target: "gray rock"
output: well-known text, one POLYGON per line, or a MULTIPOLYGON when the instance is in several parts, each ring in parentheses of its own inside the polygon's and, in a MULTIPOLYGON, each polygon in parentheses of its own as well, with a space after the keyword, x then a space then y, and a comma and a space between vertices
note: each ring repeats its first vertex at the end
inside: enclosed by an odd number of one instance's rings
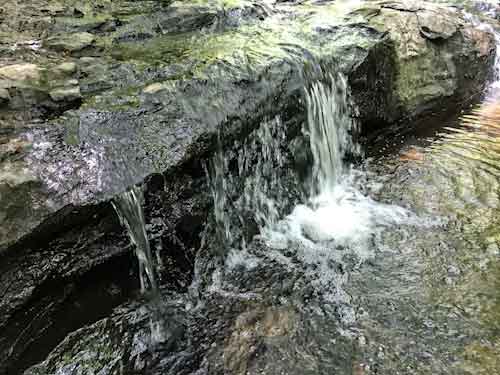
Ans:
POLYGON ((77 67, 76 63, 72 62, 64 62, 56 67, 57 70, 63 74, 67 75, 71 75, 77 72, 77 67))
POLYGON ((16 82, 25 81, 33 81, 38 82, 40 78, 40 67, 34 64, 28 63, 22 64, 17 64, 0 67, 0 78, 7 80, 16 82))
MULTIPOLYGON (((392 123, 404 117, 413 117, 482 92, 494 57, 494 37, 471 26, 455 9, 424 2, 411 6, 406 2, 371 2, 368 10, 332 16, 319 2, 308 5, 306 13, 300 3, 276 3, 271 10, 245 1, 228 10, 212 1, 202 6, 177 1, 171 8, 155 2, 113 1, 114 14, 129 21, 115 31, 96 33, 53 34, 50 28, 44 44, 51 52, 39 51, 43 60, 59 59, 59 66, 66 58, 57 52, 79 55, 99 44, 108 48, 93 51, 94 58, 79 59, 79 86, 59 88, 61 82, 44 81, 45 87, 37 87, 37 103, 48 120, 36 125, 16 119, 29 148, 0 162, 0 170, 10 177, 0 182, 0 214, 3 232, 0 238, 0 331, 0 372, 12 373, 29 364, 25 359, 36 347, 45 354, 64 339, 46 334, 54 331, 53 323, 66 314, 72 298, 79 303, 83 293, 78 290, 90 278, 96 282, 115 278, 125 288, 129 268, 133 268, 128 240, 119 226, 109 200, 135 183, 144 183, 147 197, 146 212, 148 223, 153 245, 160 247, 164 258, 163 286, 185 290, 193 275, 194 250, 200 247, 198 235, 204 230, 210 199, 203 164, 215 153, 219 132, 225 149, 234 149, 234 141, 240 142, 265 119, 281 116, 291 140, 298 135, 304 118, 303 89, 312 81, 325 78, 323 71, 340 71, 347 76, 361 125, 369 132, 372 126, 392 123), (64 112, 73 101, 79 102, 83 92, 83 107, 64 112), (435 22, 430 19, 433 11, 445 18, 435 22), (126 275, 116 276, 117 269, 124 268, 126 275), (271 23, 260 21, 275 16, 271 23), (26 321, 33 322, 26 331, 26 321)), ((96 354, 80 334, 74 334, 52 354, 50 368, 64 368, 64 357, 74 366, 86 351, 93 360, 96 354)), ((4 81, 23 82, 26 77, 37 78, 38 69, 31 65, 3 71, 4 81)), ((102 310, 95 316, 78 322, 77 327, 67 324, 62 336, 83 326, 95 328, 91 323, 110 316, 109 310, 102 310)), ((228 352, 238 367, 250 369, 252 360, 246 353, 228 352)), ((117 360, 102 357, 103 374, 113 373, 117 360)), ((8 109, 24 116, 26 106, 20 105, 8 109)), ((92 333, 89 337, 102 338, 105 346, 116 342, 92 333)), ((117 351, 117 358, 124 358, 128 353, 117 351)), ((87 372, 87 361, 77 371, 87 372)))
POLYGON ((0 103, 5 103, 9 101, 10 99, 10 95, 8 89, 4 88, 0 88, 0 103))
POLYGON ((49 93, 51 99, 57 102, 68 101, 68 102, 73 101, 80 99, 81 99, 82 95, 81 97, 80 87, 76 86, 72 86, 74 87, 64 88, 59 88, 54 90, 49 93))
POLYGON ((55 36, 49 38, 44 42, 45 46, 56 51, 74 53, 80 52, 85 49, 89 48, 95 45, 96 39, 94 35, 90 33, 84 32, 80 32, 82 33, 66 34, 55 36))
POLYGON ((450 38, 458 31, 458 25, 453 14, 447 14, 445 11, 439 12, 428 10, 430 11, 421 11, 417 12, 418 23, 420 27, 420 31, 423 36, 431 40, 442 39, 442 40, 450 38))

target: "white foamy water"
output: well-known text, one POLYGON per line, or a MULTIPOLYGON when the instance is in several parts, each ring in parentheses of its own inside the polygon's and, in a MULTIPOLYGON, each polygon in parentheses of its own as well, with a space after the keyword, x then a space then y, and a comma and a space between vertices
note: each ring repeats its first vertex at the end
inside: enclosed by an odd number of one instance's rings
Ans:
POLYGON ((239 178, 243 180, 243 185, 237 200, 232 199, 232 207, 227 206, 229 201, 228 190, 230 186, 237 186, 228 172, 226 158, 214 158, 215 172, 212 176, 214 188, 219 189, 214 195, 215 215, 228 245, 223 268, 215 272, 210 291, 226 295, 236 295, 240 298, 248 298, 246 292, 240 296, 236 287, 224 277, 225 272, 254 272, 272 260, 301 275, 322 299, 336 304, 342 321, 349 325, 356 317, 348 294, 343 288, 350 274, 346 270, 358 266, 374 255, 384 242, 384 236, 392 230, 408 231, 404 226, 431 226, 436 223, 419 217, 410 211, 397 205, 378 202, 365 191, 373 191, 379 188, 371 175, 361 170, 354 169, 348 159, 361 155, 360 146, 354 141, 357 130, 357 124, 351 115, 352 111, 346 78, 339 74, 324 76, 322 80, 315 81, 306 89, 307 120, 303 130, 305 137, 309 139, 313 160, 306 188, 309 196, 290 210, 288 214, 284 213, 287 182, 282 180, 278 169, 285 168, 284 157, 280 150, 287 141, 284 127, 279 120, 263 122, 260 129, 254 134, 254 141, 244 145, 238 159, 239 178), (249 246, 243 241, 234 241, 233 235, 245 221, 240 213, 250 212, 259 230, 255 242, 262 242, 267 246, 249 246), (229 220, 231 210, 235 210, 241 224, 229 220))
POLYGON ((334 247, 349 247, 356 250, 361 254, 368 256, 367 252, 370 246, 372 237, 388 226, 399 224, 414 224, 416 221, 411 212, 398 206, 380 203, 363 194, 355 187, 341 183, 331 189, 311 198, 308 203, 296 206, 290 215, 273 228, 266 228, 262 235, 270 247, 277 249, 284 249, 294 243, 299 243, 311 248, 327 246, 334 247))
POLYGON ((362 258, 369 257, 372 239, 383 229, 393 225, 416 223, 414 216, 406 209, 394 205, 379 203, 362 192, 362 184, 369 184, 366 178, 358 178, 363 172, 352 170, 345 160, 349 155, 359 155, 361 149, 352 136, 357 130, 357 125, 351 116, 348 87, 345 77, 329 75, 325 82, 316 81, 306 93, 308 116, 307 130, 314 161, 310 186, 310 197, 306 203, 297 205, 292 212, 276 225, 265 227, 261 234, 269 247, 276 249, 285 249, 298 243, 309 249, 340 248, 349 248, 362 258))

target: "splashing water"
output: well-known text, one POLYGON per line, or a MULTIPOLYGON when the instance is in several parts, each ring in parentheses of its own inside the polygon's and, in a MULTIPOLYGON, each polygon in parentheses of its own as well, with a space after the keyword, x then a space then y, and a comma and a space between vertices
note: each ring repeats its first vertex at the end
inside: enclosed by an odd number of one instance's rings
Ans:
POLYGON ((357 124, 351 117, 347 80, 340 74, 328 76, 326 80, 313 83, 305 95, 306 99, 308 116, 305 130, 309 137, 313 159, 312 176, 309 189, 310 195, 306 203, 297 205, 285 219, 277 225, 266 227, 261 234, 271 248, 283 249, 294 243, 299 243, 310 249, 321 247, 351 247, 363 258, 368 257, 371 240, 386 226, 410 221, 411 214, 401 207, 379 203, 362 193, 362 188, 370 183, 363 172, 352 169, 345 159, 350 155, 360 155, 360 147, 353 139, 352 134, 357 131, 357 124))
POLYGON ((244 187, 242 196, 239 202, 237 203, 240 210, 245 210, 253 214, 253 219, 261 231, 265 227, 274 225, 278 220, 283 208, 284 194, 284 187, 281 180, 280 172, 284 166, 284 156, 281 150, 281 145, 285 140, 285 135, 280 117, 277 117, 271 121, 266 121, 262 123, 252 140, 241 150, 238 156, 238 175, 243 178, 253 172, 253 178, 244 179, 244 187), (254 165, 251 160, 258 154, 256 163, 254 165))
POLYGON ((256 129, 235 155, 230 153, 224 154, 221 146, 212 161, 212 170, 208 175, 212 192, 217 235, 220 241, 227 248, 245 249, 246 245, 245 232, 253 231, 249 228, 256 227, 260 231, 267 227, 275 225, 282 215, 287 201, 285 185, 283 179, 286 174, 291 172, 285 167, 285 156, 282 150, 282 145, 285 141, 285 134, 280 117, 271 120, 263 121, 258 129, 256 129), (232 156, 237 161, 237 176, 232 176, 229 166, 232 156))
POLYGON ((310 285, 328 301, 337 304, 343 322, 348 323, 355 319, 349 296, 343 289, 348 276, 333 265, 346 263, 352 258, 358 264, 374 256, 376 249, 384 243, 383 238, 387 228, 396 225, 431 226, 436 223, 423 220, 404 208, 378 202, 363 192, 376 190, 376 183, 371 182, 369 173, 355 168, 347 160, 353 156, 360 156, 361 151, 353 136, 357 131, 357 124, 352 115, 347 79, 341 74, 329 74, 309 85, 304 94, 308 120, 303 126, 303 134, 309 141, 309 149, 312 156, 309 177, 306 182, 301 182, 288 157, 295 150, 287 136, 287 128, 278 117, 261 123, 260 127, 251 134, 236 154, 230 151, 224 154, 221 149, 213 160, 213 168, 211 176, 217 229, 224 238, 225 250, 225 269, 216 269, 210 290, 221 294, 232 293, 239 298, 248 299, 247 293, 238 294, 236 289, 225 281, 224 275, 245 267, 249 272, 267 263, 267 259, 273 259, 288 268, 296 268, 295 260, 300 262, 300 270, 310 285), (245 233, 252 224, 257 228, 250 237, 245 237, 245 233), (247 239, 264 244, 263 248, 246 243, 247 239), (229 168, 235 159, 237 163, 237 175, 229 168))

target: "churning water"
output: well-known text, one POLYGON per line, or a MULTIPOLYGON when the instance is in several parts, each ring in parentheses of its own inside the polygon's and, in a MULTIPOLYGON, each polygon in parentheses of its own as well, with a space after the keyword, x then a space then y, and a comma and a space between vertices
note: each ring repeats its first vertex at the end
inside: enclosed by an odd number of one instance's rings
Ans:
MULTIPOLYGON (((308 86, 304 93, 307 115, 301 132, 312 157, 308 178, 304 182, 288 170, 294 168, 287 163, 286 146, 290 141, 286 135, 286 128, 279 118, 263 122, 251 139, 241 147, 238 155, 225 155, 220 151, 214 160, 211 177, 215 209, 215 217, 218 230, 228 253, 225 264, 229 271, 241 266, 251 270, 267 262, 266 258, 272 258, 288 267, 294 267, 285 253, 293 251, 302 271, 311 280, 311 284, 325 296, 325 300, 337 303, 349 303, 349 298, 342 288, 346 275, 333 269, 331 264, 342 264, 346 254, 352 254, 359 264, 373 256, 384 230, 397 225, 426 226, 433 225, 432 221, 420 218, 405 208, 396 205, 377 202, 368 195, 379 187, 371 181, 369 174, 360 168, 356 168, 351 161, 361 154, 360 145, 354 140, 358 127, 353 117, 347 81, 343 74, 328 74, 308 86), (265 255, 253 253, 246 248, 252 240, 265 244, 267 249, 265 255), (231 174, 229 168, 231 158, 237 158, 238 175, 231 174), (256 227, 253 237, 245 236, 251 223, 256 227), (294 189, 305 193, 293 194, 294 189)), ((222 271, 218 271, 213 287, 224 293, 220 279, 222 271)))
POLYGON ((355 169, 346 161, 346 157, 360 154, 360 147, 353 139, 353 135, 357 130, 357 126, 351 115, 348 87, 345 77, 339 74, 329 76, 325 82, 316 81, 306 93, 307 109, 308 114, 305 131, 309 138, 313 158, 312 175, 309 188, 310 194, 306 202, 296 206, 291 213, 278 225, 264 228, 263 236, 272 248, 284 248, 292 242, 299 242, 306 246, 312 247, 327 242, 336 246, 353 246, 362 253, 366 252, 371 237, 384 226, 404 222, 412 215, 401 207, 376 202, 361 191, 369 182, 363 172, 355 169))

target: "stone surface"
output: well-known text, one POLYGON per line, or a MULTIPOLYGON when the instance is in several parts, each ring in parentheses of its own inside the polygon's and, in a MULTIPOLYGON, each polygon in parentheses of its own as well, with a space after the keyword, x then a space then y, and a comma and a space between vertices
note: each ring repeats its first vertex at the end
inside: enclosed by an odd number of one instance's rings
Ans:
MULTIPOLYGON (((14 85, 2 86, 6 109, 0 113, 0 144, 5 146, 0 157, 0 289, 0 331, 6 332, 0 340, 0 371, 17 371, 44 358, 25 359, 37 350, 45 355, 70 332, 104 318, 123 298, 112 299, 109 306, 75 325, 68 324, 59 337, 44 334, 54 329, 50 322, 70 310, 69 301, 78 299, 89 275, 112 291, 108 277, 123 260, 125 271, 133 267, 128 242, 116 220, 109 199, 136 183, 145 183, 148 232, 163 261, 161 284, 185 292, 193 275, 194 252, 199 248, 211 202, 203 164, 215 154, 219 132, 225 148, 231 150, 265 120, 281 116, 292 138, 299 134, 304 118, 303 88, 313 81, 329 77, 322 72, 341 71, 348 79, 359 120, 366 131, 452 105, 481 92, 494 58, 494 37, 470 25, 454 8, 423 2, 371 2, 369 7, 361 4, 345 9, 334 2, 279 2, 275 4, 241 1, 192 2, 126 1, 97 1, 76 7, 63 2, 58 6, 39 0, 20 4, 17 13, 29 23, 5 22, 0 27, 5 45, 43 38, 45 48, 36 49, 21 43, 1 58, 0 76, 17 86, 31 76, 41 81, 13 91, 14 85), (78 80, 78 86, 56 75, 62 71, 78 80), (67 54, 77 55, 77 68, 67 54), (25 332, 26 321, 35 322, 25 332)), ((86 342, 75 344, 81 338, 74 334, 51 356, 50 369, 59 368, 61 358, 79 344, 74 358, 84 356, 86 342)), ((257 322, 287 323, 279 313, 266 313, 267 306, 259 306, 257 322)), ((238 357, 237 368, 253 368, 252 359, 227 348, 228 355, 238 357)), ((115 373, 117 360, 99 362, 105 374, 115 373)), ((230 342, 241 340, 242 325, 234 324, 234 337, 225 331, 230 342)), ((273 341, 272 329, 261 331, 254 341, 273 341)), ((129 274, 116 276, 121 291, 125 291, 129 274)), ((6 2, 6 12, 14 12, 14 2, 6 2)), ((129 355, 113 344, 118 357, 129 355)), ((90 328, 102 333, 103 322, 90 328)), ((198 337, 207 352, 211 344, 198 337)), ((102 346, 112 343, 103 334, 102 346)), ((272 369, 274 351, 267 363, 272 369)), ((220 356, 221 344, 213 352, 220 356)), ((87 364, 77 370, 85 374, 87 364)), ((216 332, 218 317, 211 332, 216 332)), ((273 350, 279 351, 281 340, 273 350)))
POLYGON ((56 67, 57 70, 64 74, 72 75, 72 74, 76 73, 77 69, 77 67, 76 63, 72 62, 66 62, 61 64, 56 67))
POLYGON ((9 101, 10 99, 10 95, 7 89, 5 88, 0 88, 0 103, 5 103, 9 101))
POLYGON ((0 78, 6 79, 12 81, 33 81, 37 82, 40 78, 40 67, 34 64, 18 64, 5 66, 0 68, 0 78))
POLYGON ((95 36, 93 34, 86 32, 80 32, 82 33, 66 34, 55 36, 50 38, 45 41, 45 45, 50 48, 56 51, 74 53, 80 52, 85 49, 93 46, 96 40, 95 36))
POLYGON ((80 99, 81 99, 81 94, 80 89, 77 85, 76 87, 63 88, 59 88, 54 90, 49 93, 51 99, 57 102, 66 101, 74 101, 80 99))
POLYGON ((473 36, 467 26, 463 26, 464 20, 450 9, 443 9, 431 4, 416 8, 403 2, 396 6, 390 3, 382 5, 380 12, 369 20, 376 30, 388 32, 395 44, 395 61, 398 72, 394 85, 397 101, 392 107, 402 106, 403 113, 413 115, 420 113, 451 99, 460 92, 463 97, 480 95, 481 88, 470 83, 486 79, 485 75, 475 62, 479 60, 488 61, 494 53, 494 42, 493 35, 483 33, 473 36), (467 45, 472 46, 472 50, 462 49, 467 45))

